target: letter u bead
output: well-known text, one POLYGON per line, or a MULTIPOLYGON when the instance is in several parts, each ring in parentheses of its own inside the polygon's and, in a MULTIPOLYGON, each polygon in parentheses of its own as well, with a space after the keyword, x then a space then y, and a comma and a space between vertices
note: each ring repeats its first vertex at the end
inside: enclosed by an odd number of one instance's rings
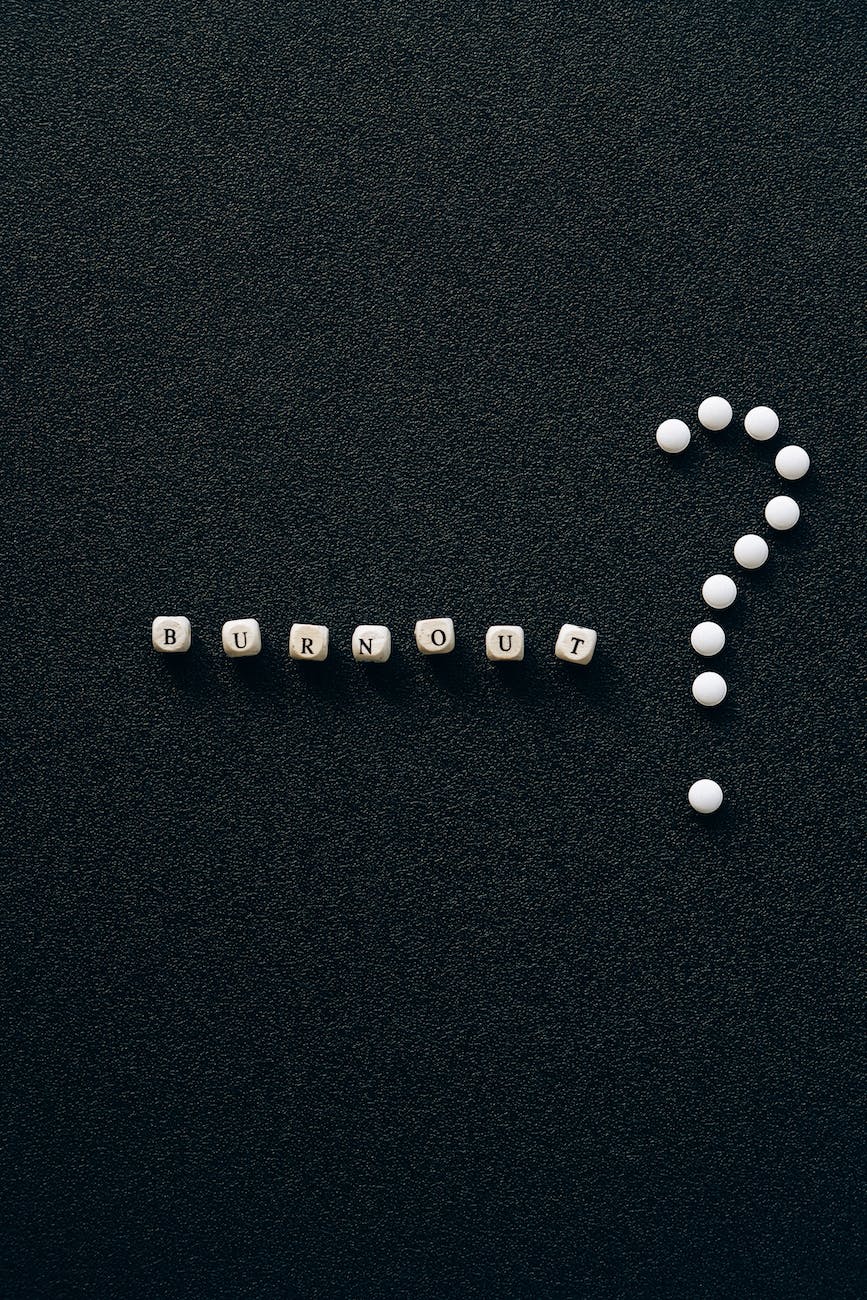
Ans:
POLYGON ((222 626, 222 643, 223 649, 227 656, 234 658, 258 655, 261 651, 262 644, 260 627, 256 619, 237 619, 228 621, 222 626))
POLYGON ((493 662, 516 662, 524 659, 524 631, 522 627, 517 625, 494 625, 488 628, 486 635, 486 654, 488 659, 493 662))

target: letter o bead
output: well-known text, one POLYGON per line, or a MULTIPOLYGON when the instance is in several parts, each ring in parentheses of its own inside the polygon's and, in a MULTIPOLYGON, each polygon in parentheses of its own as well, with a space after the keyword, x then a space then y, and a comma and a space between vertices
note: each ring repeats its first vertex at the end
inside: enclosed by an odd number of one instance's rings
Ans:
POLYGON ((354 659, 358 662, 367 663, 379 663, 386 662, 391 656, 391 634, 388 627, 380 625, 360 625, 355 628, 352 637, 352 651, 354 659))
POLYGON ((488 659, 493 662, 516 662, 524 659, 524 632, 522 626, 512 625, 494 625, 488 628, 486 635, 486 654, 488 659))
POLYGON ((595 630, 577 625, 565 624, 561 628, 555 644, 555 657, 566 662, 585 665, 591 661, 596 647, 597 639, 597 634, 595 630))
POLYGON ((450 653, 455 649, 455 631, 453 619, 447 617, 418 620, 415 625, 415 637, 418 650, 424 655, 434 655, 450 653))
POLYGON ((245 657, 258 655, 262 648, 261 632, 258 621, 254 619, 237 619, 224 622, 222 629, 222 644, 224 652, 230 657, 245 657))
POLYGON ((290 629, 288 647, 290 659, 311 662, 321 662, 327 658, 329 646, 329 630, 327 626, 301 623, 293 623, 290 629))
POLYGON ((186 616, 159 616, 153 620, 152 629, 152 645, 155 650, 162 653, 184 653, 189 651, 191 646, 191 622, 186 616))

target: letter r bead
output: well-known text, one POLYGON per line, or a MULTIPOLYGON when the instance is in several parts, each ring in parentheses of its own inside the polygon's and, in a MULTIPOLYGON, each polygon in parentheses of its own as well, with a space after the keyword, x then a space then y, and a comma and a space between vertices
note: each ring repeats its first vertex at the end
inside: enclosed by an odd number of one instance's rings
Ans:
POLYGON ((329 642, 329 631, 327 626, 299 623, 293 623, 290 630, 289 639, 289 657, 294 660, 310 662, 319 662, 325 660, 328 654, 329 642))
POLYGON ((597 640, 597 634, 595 630, 577 625, 564 624, 561 628, 555 644, 555 656, 559 659, 570 663, 586 665, 590 662, 595 651, 597 640))
POLYGON ((184 653, 189 651, 191 646, 191 627, 190 620, 183 616, 159 616, 153 620, 152 629, 152 645, 155 650, 162 653, 184 653))

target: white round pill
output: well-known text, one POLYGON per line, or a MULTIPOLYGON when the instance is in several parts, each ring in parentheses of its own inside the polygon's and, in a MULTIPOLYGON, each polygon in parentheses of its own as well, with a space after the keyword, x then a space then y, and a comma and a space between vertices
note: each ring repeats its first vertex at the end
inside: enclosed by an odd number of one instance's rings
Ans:
POLYGON ((779 419, 776 413, 770 408, 766 406, 758 406, 751 409, 744 418, 744 426, 748 435, 755 440, 760 441, 770 440, 777 432, 779 427, 779 419))
POLYGON ((728 401, 719 396, 712 396, 703 400, 698 408, 698 418, 700 423, 709 430, 718 431, 728 426, 732 418, 732 408, 728 401))
POLYGON ((780 476, 791 481, 798 480, 806 474, 810 466, 810 457, 802 447, 795 445, 788 445, 779 451, 775 459, 775 467, 780 476))
POLYGON ((700 779, 692 784, 688 793, 688 799, 691 806, 695 811, 704 814, 709 814, 718 810, 723 800, 723 791, 717 782, 709 779, 700 779))
POLYGON ((758 569, 767 561, 769 553, 767 542, 760 536, 756 534, 747 534, 740 537, 736 542, 733 549, 734 558, 741 567, 749 570, 758 569))
POLYGON ((718 654, 724 647, 726 638, 723 628, 717 623, 710 621, 705 621, 698 624, 693 628, 690 638, 692 648, 699 654, 706 657, 718 654))
POLYGON ((789 496, 782 495, 772 498, 765 507, 765 519, 772 528, 782 531, 791 529, 798 522, 800 515, 800 510, 796 501, 789 496))
POLYGON ((702 586, 702 595, 706 603, 714 609, 723 609, 729 607, 735 599, 737 594, 737 586, 731 578, 722 574, 716 574, 709 577, 702 586))
POLYGON ((691 438, 690 430, 684 421, 673 418, 662 422, 656 430, 656 439, 659 446, 668 453, 678 453, 683 451, 689 443, 691 438))
POLYGON ((695 700, 704 706, 714 707, 720 704, 726 696, 727 690, 727 685, 724 678, 717 672, 708 671, 698 674, 693 683, 692 692, 695 700))

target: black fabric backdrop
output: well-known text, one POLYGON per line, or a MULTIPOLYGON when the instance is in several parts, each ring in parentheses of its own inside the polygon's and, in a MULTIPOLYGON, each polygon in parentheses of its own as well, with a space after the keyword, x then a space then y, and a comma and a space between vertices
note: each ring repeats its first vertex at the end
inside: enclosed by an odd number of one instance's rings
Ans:
POLYGON ((138 7, 7 5, 4 117, 11 127, 3 305, 10 532, 3 701, 7 864, 1 877, 6 1132, 3 1297, 846 1297, 864 1294, 859 1100, 863 697, 863 376, 859 348, 862 122, 857 106, 863 19, 850 4, 386 6, 352 17, 338 6, 152 2, 138 7), (729 698, 715 713, 692 704, 689 637, 707 573, 734 570, 730 546, 781 489, 772 459, 783 438, 807 446, 815 468, 793 491, 804 514, 724 617, 729 698), (328 623, 334 651, 318 670, 289 663, 285 641, 292 620, 328 623), (388 667, 357 668, 347 643, 357 621, 388 623, 397 647, 388 667), (415 618, 452 614, 460 648, 448 661, 423 660, 412 647, 415 618), (528 659, 506 671, 484 661, 484 628, 499 620, 524 624, 528 659), (150 650, 149 623, 160 612, 191 616, 195 653, 175 661, 150 650), (260 619, 266 648, 258 661, 230 662, 220 653, 220 624, 241 615, 260 619), (596 626, 600 649, 587 670, 555 662, 552 641, 563 620, 596 626), (701 775, 719 778, 728 800, 715 819, 691 814, 685 791, 701 775), (653 429, 668 415, 685 416, 697 435, 680 459, 657 451, 653 429), (743 435, 743 413, 759 401, 781 412, 782 437, 760 446, 743 435), (697 429, 697 401, 715 391, 731 398, 736 419, 721 435, 697 429))

